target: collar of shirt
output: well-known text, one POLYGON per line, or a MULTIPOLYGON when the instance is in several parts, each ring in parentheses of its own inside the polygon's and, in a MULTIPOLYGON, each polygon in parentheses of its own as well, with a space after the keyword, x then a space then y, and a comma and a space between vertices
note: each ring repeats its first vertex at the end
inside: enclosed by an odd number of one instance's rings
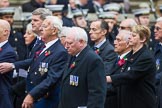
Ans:
POLYGON ((98 44, 93 47, 95 47, 100 48, 103 43, 106 42, 106 39, 105 39, 98 44))
POLYGON ((7 40, 5 41, 0 43, 0 48, 9 41, 7 40))
POLYGON ((39 36, 36 37, 38 38, 36 39, 41 40, 41 37, 39 36))
POLYGON ((159 43, 161 46, 162 44, 161 42, 160 42, 159 43))
POLYGON ((129 51, 125 53, 120 56, 120 59, 124 58, 130 51, 129 51))
POLYGON ((41 53, 42 53, 51 46, 55 43, 56 43, 56 42, 58 39, 58 38, 51 41, 44 45, 46 46, 41 53))

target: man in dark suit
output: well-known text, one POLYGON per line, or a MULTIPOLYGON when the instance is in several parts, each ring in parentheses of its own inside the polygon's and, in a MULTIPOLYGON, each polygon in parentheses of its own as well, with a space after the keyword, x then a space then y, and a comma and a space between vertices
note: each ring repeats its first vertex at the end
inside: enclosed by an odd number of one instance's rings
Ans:
POLYGON ((59 108, 79 108, 83 107, 86 108, 103 108, 104 106, 105 99, 106 93, 106 83, 105 76, 104 65, 101 59, 87 44, 87 35, 85 31, 81 28, 77 27, 73 27, 69 32, 67 35, 66 40, 66 47, 68 52, 71 56, 68 63, 67 67, 65 69, 64 74, 62 79, 61 94, 61 98, 59 106, 59 108))
POLYGON ((109 75, 110 75, 109 72, 110 74, 113 64, 114 64, 117 57, 117 55, 114 51, 114 47, 110 44, 109 40, 106 40, 106 35, 108 31, 108 25, 105 21, 99 20, 95 21, 93 21, 90 26, 90 33, 89 31, 90 37, 92 42, 94 42, 93 48, 96 53, 101 57, 104 63, 105 69, 106 74, 109 75))
POLYGON ((24 41, 23 35, 20 31, 19 33, 17 29, 16 31, 13 27, 12 28, 14 20, 13 18, 15 10, 15 8, 11 7, 6 7, 4 8, 0 8, 0 19, 2 19, 8 21, 11 27, 9 39, 8 40, 10 44, 14 49, 17 55, 17 60, 22 60, 26 59, 26 56, 25 56, 27 52, 27 48, 25 44, 25 39, 24 41))
MULTIPOLYGON (((0 20, 0 33, 1 31, 0 38, 0 63, 5 62, 15 62, 16 60, 16 54, 14 50, 10 45, 8 42, 8 40, 10 32, 10 26, 8 22, 4 20, 0 20)), ((0 103, 0 108, 13 108, 13 105, 11 92, 12 76, 13 75, 12 71, 8 71, 10 72, 4 74, 0 74, 0 98, 1 96, 0 103)))
POLYGON ((64 68, 66 64, 67 58, 68 57, 67 53, 65 49, 58 38, 58 34, 60 31, 62 27, 62 20, 61 20, 57 17, 52 16, 48 16, 43 22, 41 28, 41 34, 42 32, 41 39, 45 42, 45 46, 47 46, 40 51, 39 51, 31 64, 28 70, 27 83, 26 81, 27 87, 27 91, 28 93, 24 100, 23 105, 22 103, 22 108, 32 108, 33 105, 34 107, 35 108, 50 108, 57 107, 59 101, 60 81, 64 68))
MULTIPOLYGON (((111 70, 109 75, 118 74, 116 73, 122 71, 123 65, 119 66, 119 62, 122 60, 127 59, 127 56, 131 49, 128 43, 128 38, 130 37, 131 33, 131 32, 124 30, 120 30, 114 42, 114 46, 115 48, 114 50, 117 54, 118 52, 118 58, 116 58, 116 62, 113 64, 113 68, 111 70)), ((119 95, 118 91, 120 90, 120 87, 114 87, 110 84, 107 85, 109 85, 107 91, 107 95, 105 104, 105 108, 119 108, 119 104, 120 100, 119 99, 119 95)))
POLYGON ((156 81, 157 95, 158 99, 157 104, 158 107, 156 108, 162 108, 162 45, 161 47, 162 43, 161 45, 162 41, 162 17, 158 18, 154 28, 154 32, 155 36, 154 37, 157 42, 158 40, 158 43, 155 48, 154 54, 156 61, 156 66, 157 70, 156 75, 156 81))

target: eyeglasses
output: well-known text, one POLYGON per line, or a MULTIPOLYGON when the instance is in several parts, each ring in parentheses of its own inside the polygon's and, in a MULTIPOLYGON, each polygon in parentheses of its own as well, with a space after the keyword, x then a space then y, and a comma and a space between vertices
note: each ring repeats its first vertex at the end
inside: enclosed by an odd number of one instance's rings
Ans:
POLYGON ((129 27, 119 26, 119 29, 124 30, 128 28, 131 28, 129 27))
POLYGON ((155 26, 154 30, 160 31, 162 28, 155 26))

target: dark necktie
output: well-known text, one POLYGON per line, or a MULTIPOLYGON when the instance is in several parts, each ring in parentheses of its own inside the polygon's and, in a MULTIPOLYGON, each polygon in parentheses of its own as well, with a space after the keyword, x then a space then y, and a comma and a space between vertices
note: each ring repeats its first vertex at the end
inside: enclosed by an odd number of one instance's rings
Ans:
POLYGON ((93 47, 93 51, 94 50, 96 54, 99 54, 100 51, 99 48, 95 47, 93 47))
POLYGON ((72 63, 73 65, 74 60, 75 62, 76 56, 72 56, 74 57, 71 57, 69 64, 69 68, 71 65, 72 63))
POLYGON ((38 57, 43 50, 43 49, 47 46, 43 45, 40 50, 38 50, 35 54, 35 58, 39 58, 38 57))

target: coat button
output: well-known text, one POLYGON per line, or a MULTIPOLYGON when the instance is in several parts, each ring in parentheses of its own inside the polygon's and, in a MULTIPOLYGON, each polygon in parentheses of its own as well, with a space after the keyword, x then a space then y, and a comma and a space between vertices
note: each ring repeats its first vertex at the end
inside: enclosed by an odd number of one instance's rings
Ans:
POLYGON ((32 80, 30 83, 33 84, 32 80))
POLYGON ((37 72, 35 72, 35 75, 37 75, 37 72))

